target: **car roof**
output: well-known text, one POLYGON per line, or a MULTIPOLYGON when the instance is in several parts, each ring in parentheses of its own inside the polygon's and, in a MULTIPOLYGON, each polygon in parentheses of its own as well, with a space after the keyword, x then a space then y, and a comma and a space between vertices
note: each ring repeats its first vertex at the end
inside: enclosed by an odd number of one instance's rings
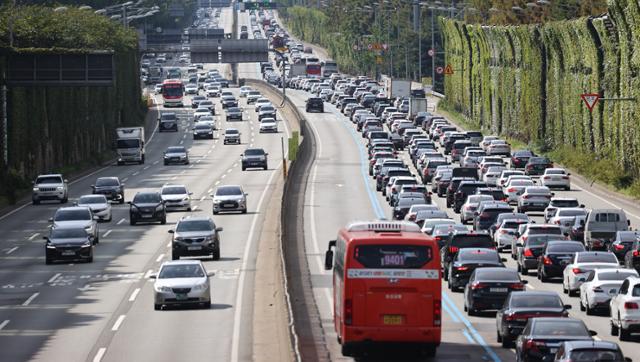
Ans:
POLYGON ((200 260, 196 260, 190 259, 192 260, 186 259, 188 260, 174 260, 166 261, 162 263, 161 268, 168 265, 202 265, 202 263, 200 260))
POLYGON ((56 212, 61 211, 66 211, 85 210, 89 210, 91 209, 87 206, 70 206, 66 207, 62 207, 57 209, 56 212))
POLYGON ((38 177, 62 177, 62 175, 60 174, 46 174, 42 175, 38 175, 38 177))
POLYGON ((210 217, 206 216, 186 215, 188 216, 184 216, 179 219, 178 222, 191 221, 213 221, 210 217))

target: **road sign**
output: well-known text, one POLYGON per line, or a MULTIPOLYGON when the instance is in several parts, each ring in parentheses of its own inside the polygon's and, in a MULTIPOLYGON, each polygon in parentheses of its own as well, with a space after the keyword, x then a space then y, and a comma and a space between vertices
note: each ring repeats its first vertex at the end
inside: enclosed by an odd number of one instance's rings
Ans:
POLYGON ((436 69, 436 73, 441 74, 444 72, 444 68, 440 66, 439 65, 436 69))
POLYGON ((428 50, 428 54, 431 58, 432 57, 435 55, 435 50, 432 48, 428 50))
POLYGON ((385 50, 389 49, 388 48, 388 44, 387 43, 383 43, 382 45, 382 49, 385 50))
POLYGON ((376 63, 379 64, 383 64, 383 58, 384 57, 378 56, 376 58, 376 63))
POLYGON ((446 75, 450 75, 454 74, 453 68, 452 68, 450 64, 447 64, 444 70, 444 74, 446 75))
POLYGON ((593 109, 598 102, 600 98, 599 94, 595 93, 584 93, 586 94, 581 94, 581 98, 585 103, 591 113, 593 109))

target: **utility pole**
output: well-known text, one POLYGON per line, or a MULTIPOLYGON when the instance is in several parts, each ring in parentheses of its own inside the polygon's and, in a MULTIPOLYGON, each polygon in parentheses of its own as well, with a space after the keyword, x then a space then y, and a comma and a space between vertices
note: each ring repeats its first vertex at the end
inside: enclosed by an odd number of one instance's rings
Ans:
POLYGON ((431 65, 432 75, 432 82, 431 80, 432 86, 432 93, 435 87, 435 63, 436 59, 435 40, 435 30, 434 11, 435 10, 431 9, 431 48, 433 51, 433 56, 431 57, 432 67, 431 65))

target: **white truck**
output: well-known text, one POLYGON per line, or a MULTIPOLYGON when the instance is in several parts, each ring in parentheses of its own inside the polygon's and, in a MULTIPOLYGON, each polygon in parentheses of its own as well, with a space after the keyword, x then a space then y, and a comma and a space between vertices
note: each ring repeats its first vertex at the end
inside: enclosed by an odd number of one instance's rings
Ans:
POLYGON ((296 76, 306 76, 306 64, 304 63, 293 63, 295 64, 290 64, 290 66, 288 74, 288 79, 292 78, 296 76))
POLYGON ((383 81, 385 92, 388 98, 396 98, 409 97, 411 92, 411 81, 407 80, 393 79, 387 76, 383 76, 383 81))
POLYGON ((329 77, 331 74, 338 73, 338 66, 336 62, 333 60, 329 59, 322 62, 322 75, 325 77, 329 77))
POLYGON ((409 119, 414 119, 416 115, 420 112, 427 112, 427 99, 425 98, 416 98, 412 97, 409 101, 409 119))
POLYGON ((144 127, 123 127, 115 129, 117 133, 116 148, 118 157, 117 162, 118 165, 122 165, 129 162, 136 162, 140 164, 144 164, 145 158, 145 142, 144 127))

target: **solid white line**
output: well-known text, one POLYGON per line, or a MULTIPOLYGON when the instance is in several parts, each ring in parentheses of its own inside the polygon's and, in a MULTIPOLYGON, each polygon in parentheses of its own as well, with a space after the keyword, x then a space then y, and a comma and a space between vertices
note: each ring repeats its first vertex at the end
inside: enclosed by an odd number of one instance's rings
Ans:
POLYGON ((192 164, 190 165, 189 166, 190 169, 194 167, 194 165, 192 164))
POLYGON ((192 210, 192 211, 196 211, 197 210, 199 206, 197 205, 193 207, 192 210))
POLYGON ((61 276, 61 273, 56 273, 54 276, 49 279, 47 283, 53 283, 57 278, 61 276))
POLYGON ((103 357, 106 352, 106 348, 103 347, 98 350, 93 360, 93 362, 101 362, 101 361, 103 357))
POLYGON ((135 176, 139 174, 139 171, 137 171, 133 173, 132 176, 135 176))
POLYGON ((232 172, 232 168, 231 168, 226 171, 228 173, 232 172))
POLYGON ((184 142, 184 140, 182 140, 178 143, 181 144, 185 143, 184 142))
POLYGON ((186 172, 186 170, 182 170, 181 173, 181 174, 185 174, 186 172))
POLYGON ((131 302, 135 301, 136 298, 141 289, 140 288, 136 288, 132 293, 130 297, 129 296, 129 301, 131 302))
POLYGON ((145 170, 146 170, 150 168, 150 166, 146 166, 142 169, 145 170))
POLYGON ((157 257, 156 262, 159 262, 164 258, 165 254, 161 254, 157 257))
POLYGON ((35 233, 29 237, 28 240, 31 241, 36 238, 36 237, 40 235, 39 233, 35 233))
POLYGON ((125 218, 123 218, 117 222, 117 225, 119 225, 126 221, 125 218))
POLYGON ((5 320, 1 323, 0 324, 0 330, 1 330, 11 321, 9 320, 5 320))
POLYGON ((127 315, 120 315, 114 324, 111 330, 113 331, 117 331, 123 322, 126 316, 127 315))
POLYGON ((29 297, 26 301, 22 303, 22 306, 27 306, 40 294, 39 292, 35 292, 34 294, 29 297))
POLYGON ((280 173, 276 172, 283 164, 280 164, 269 178, 256 207, 257 214, 253 215, 253 220, 250 228, 243 256, 241 270, 236 295, 232 339, 231 361, 235 362, 239 361, 240 335, 240 325, 242 313, 242 298, 244 290, 244 285, 246 276, 246 272, 249 260, 249 253, 254 242, 253 237, 255 232, 259 214, 262 204, 266 196, 275 175, 280 173))
POLYGON ((171 246, 171 242, 170 240, 167 244, 167 248, 170 248, 171 246))
MULTIPOLYGON (((200 201, 204 201, 206 198, 206 196, 202 196, 200 199, 200 201)), ((211 192, 210 190, 209 192, 211 192)))
POLYGON ((177 176, 174 176, 170 179, 173 180, 177 179, 177 176))
POLYGON ((103 234, 103 238, 109 237, 108 236, 112 231, 113 230, 108 230, 103 234))
POLYGON ((10 249, 6 252, 6 254, 10 254, 12 253, 20 247, 17 246, 15 247, 14 247, 10 249))

